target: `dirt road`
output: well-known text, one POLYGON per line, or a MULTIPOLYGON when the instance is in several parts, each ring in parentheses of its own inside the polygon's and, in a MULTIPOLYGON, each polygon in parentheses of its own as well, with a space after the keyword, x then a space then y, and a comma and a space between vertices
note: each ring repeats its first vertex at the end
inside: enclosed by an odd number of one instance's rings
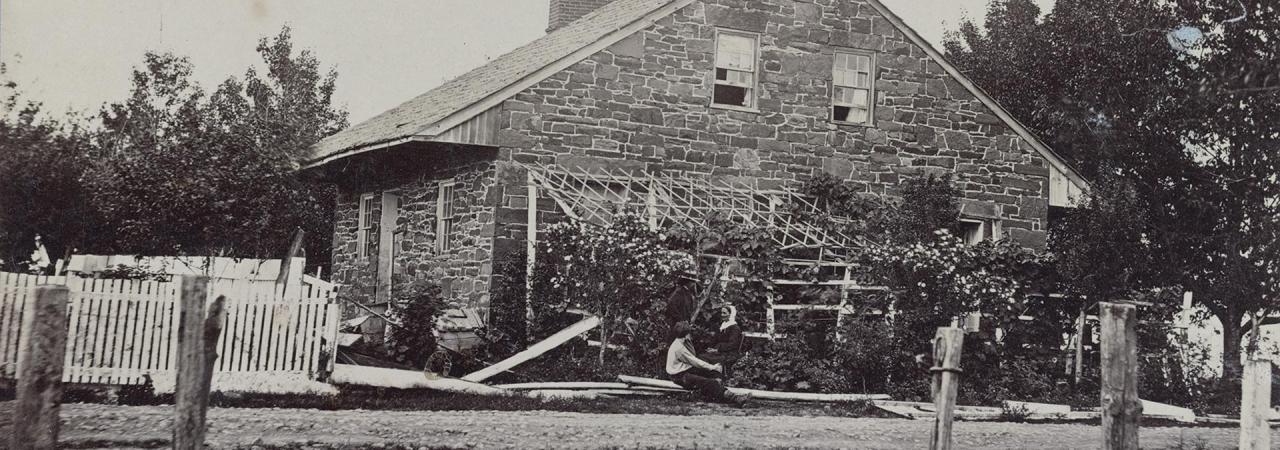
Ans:
MULTIPOLYGON (((765 416, 735 417, 707 415, 692 416, 570 413, 560 412, 486 412, 390 411, 214 408, 210 410, 208 442, 214 448, 248 447, 256 445, 329 448, 334 447, 406 446, 413 448, 602 448, 746 447, 755 448, 922 448, 927 446, 930 422, 892 419, 765 416)), ((172 406, 116 406, 96 404, 71 404, 63 406, 63 444, 69 447, 167 447, 172 421, 172 406)), ((1097 426, 960 422, 955 427, 957 449, 1035 448, 1040 449, 1096 448, 1100 432, 1097 426)), ((1143 428, 1141 436, 1143 448, 1235 448, 1236 428, 1143 428)), ((0 403, 0 436, 7 436, 11 418, 12 401, 0 403)), ((1280 432, 1272 440, 1280 443, 1280 432)))

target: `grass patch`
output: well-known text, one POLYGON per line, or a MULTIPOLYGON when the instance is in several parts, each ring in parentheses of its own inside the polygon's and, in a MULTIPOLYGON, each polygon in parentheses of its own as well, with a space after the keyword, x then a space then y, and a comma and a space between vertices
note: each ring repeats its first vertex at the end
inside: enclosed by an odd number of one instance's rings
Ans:
MULTIPOLYGON (((472 411, 549 411, 614 414, 727 415, 739 416, 754 415, 865 417, 889 417, 866 402, 808 403, 754 400, 744 405, 729 405, 701 402, 692 394, 657 397, 593 399, 542 399, 516 395, 488 396, 418 389, 408 390, 361 387, 346 387, 336 396, 288 394, 240 394, 212 393, 209 406, 223 408, 283 408, 333 410, 472 411)), ((129 404, 172 404, 172 395, 133 399, 129 404)))

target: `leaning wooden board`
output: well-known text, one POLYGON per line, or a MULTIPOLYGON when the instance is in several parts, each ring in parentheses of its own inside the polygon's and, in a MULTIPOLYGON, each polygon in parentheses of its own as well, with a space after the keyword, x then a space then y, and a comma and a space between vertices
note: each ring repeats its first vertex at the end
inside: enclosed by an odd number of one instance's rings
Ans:
POLYGON ((591 316, 568 327, 516 354, 495 364, 464 376, 462 380, 474 382, 479 382, 501 373, 557 347, 575 337, 598 326, 600 322, 599 317, 591 316))

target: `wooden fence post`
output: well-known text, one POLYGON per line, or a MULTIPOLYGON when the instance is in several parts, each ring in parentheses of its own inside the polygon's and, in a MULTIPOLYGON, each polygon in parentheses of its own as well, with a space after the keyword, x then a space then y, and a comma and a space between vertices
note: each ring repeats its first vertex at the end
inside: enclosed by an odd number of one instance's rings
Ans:
POLYGON ((1239 443, 1240 450, 1261 450, 1270 449, 1270 427, 1268 422, 1271 411, 1270 405, 1271 393, 1271 374, 1272 366, 1271 361, 1250 358, 1245 364, 1242 380, 1242 400, 1240 418, 1241 423, 1239 443))
POLYGON ((948 450, 952 448, 952 425, 961 370, 960 365, 965 330, 955 327, 939 327, 934 342, 934 366, 931 370, 933 378, 932 388, 936 411, 935 424, 931 438, 930 450, 948 450))
POLYGON ((1136 306, 1127 304, 1101 303, 1100 321, 1101 325, 1101 393, 1103 450, 1135 450, 1139 448, 1138 421, 1142 411, 1142 405, 1137 392, 1138 362, 1137 357, 1136 306))
POLYGON ((27 297, 20 333, 18 362, 16 402, 13 414, 13 428, 9 444, 11 449, 51 449, 58 448, 57 442, 60 420, 59 416, 62 393, 61 381, 64 363, 67 334, 67 305, 69 290, 64 286, 39 286, 32 289, 32 295, 27 297))
POLYGON ((175 399, 176 416, 173 433, 173 449, 199 449, 203 446, 205 431, 205 418, 218 338, 224 319, 224 297, 219 297, 209 308, 209 313, 206 318, 205 308, 208 295, 208 276, 181 277, 180 320, 178 327, 178 359, 175 399))

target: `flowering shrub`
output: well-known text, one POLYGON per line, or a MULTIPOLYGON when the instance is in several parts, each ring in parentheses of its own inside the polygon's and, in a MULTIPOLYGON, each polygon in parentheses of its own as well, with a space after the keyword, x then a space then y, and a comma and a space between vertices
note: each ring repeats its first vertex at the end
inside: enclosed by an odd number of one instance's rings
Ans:
POLYGON ((552 225, 540 235, 534 282, 535 335, 544 336, 559 330, 573 319, 564 314, 571 309, 579 309, 600 317, 598 365, 604 366, 609 345, 623 346, 625 356, 634 361, 654 361, 665 348, 663 340, 667 325, 654 320, 662 316, 663 300, 671 287, 674 273, 694 269, 694 263, 688 255, 666 249, 658 234, 650 230, 644 218, 634 213, 623 212, 616 215, 610 225, 602 227, 582 222, 565 222, 552 225))
POLYGON ((895 306, 918 313, 930 312, 941 318, 957 318, 965 313, 978 311, 999 316, 1021 314, 1026 308, 1025 300, 1029 294, 1043 292, 1051 280, 1046 277, 1052 262, 1049 257, 1024 249, 1011 241, 991 242, 987 241, 972 245, 965 244, 946 229, 938 229, 933 234, 933 239, 906 244, 870 245, 863 256, 870 267, 878 268, 881 276, 888 284, 900 289, 895 306))

